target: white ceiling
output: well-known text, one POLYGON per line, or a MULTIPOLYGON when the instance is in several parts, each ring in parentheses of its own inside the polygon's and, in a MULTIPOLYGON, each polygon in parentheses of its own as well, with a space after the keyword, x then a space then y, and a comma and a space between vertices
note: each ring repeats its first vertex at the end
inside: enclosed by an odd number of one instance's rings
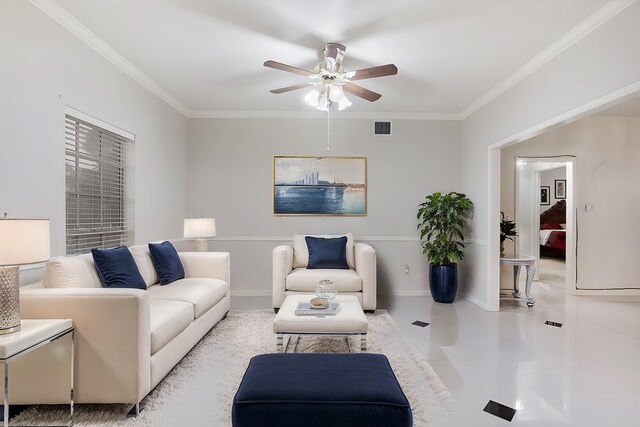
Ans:
POLYGON ((340 42, 348 47, 343 65, 349 70, 395 62, 399 69, 397 76, 359 82, 362 86, 383 94, 382 98, 373 104, 356 98, 350 112, 442 113, 459 114, 606 4, 606 0, 417 0, 372 1, 245 0, 55 0, 59 5, 126 59, 193 112, 250 111, 300 111, 310 109, 302 101, 306 90, 274 95, 268 90, 305 81, 304 77, 265 68, 263 62, 269 59, 312 70, 326 42, 340 42))

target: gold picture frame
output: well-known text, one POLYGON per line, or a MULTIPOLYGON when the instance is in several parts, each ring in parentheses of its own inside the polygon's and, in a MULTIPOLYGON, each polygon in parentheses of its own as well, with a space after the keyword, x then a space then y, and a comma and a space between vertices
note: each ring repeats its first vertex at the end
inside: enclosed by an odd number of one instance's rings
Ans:
POLYGON ((342 216, 347 217, 367 215, 367 157, 320 156, 274 155, 272 161, 272 211, 274 216, 342 216))

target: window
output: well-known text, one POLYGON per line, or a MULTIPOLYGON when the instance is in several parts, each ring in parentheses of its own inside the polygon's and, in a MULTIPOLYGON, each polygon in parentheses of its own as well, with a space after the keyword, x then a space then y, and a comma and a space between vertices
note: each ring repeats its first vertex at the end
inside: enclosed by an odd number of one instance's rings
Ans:
POLYGON ((66 244, 67 254, 75 254, 87 252, 93 248, 107 248, 131 244, 134 240, 133 215, 133 135, 129 138, 91 123, 85 119, 80 119, 67 114, 65 118, 65 164, 66 186, 66 244))

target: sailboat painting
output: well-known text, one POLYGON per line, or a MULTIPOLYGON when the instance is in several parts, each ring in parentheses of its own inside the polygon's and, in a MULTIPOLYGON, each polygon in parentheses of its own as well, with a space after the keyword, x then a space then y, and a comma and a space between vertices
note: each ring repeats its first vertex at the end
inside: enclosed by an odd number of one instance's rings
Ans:
POLYGON ((365 216, 367 205, 366 199, 367 161, 366 157, 322 157, 300 156, 273 156, 273 209, 274 215, 307 215, 330 216, 365 216))

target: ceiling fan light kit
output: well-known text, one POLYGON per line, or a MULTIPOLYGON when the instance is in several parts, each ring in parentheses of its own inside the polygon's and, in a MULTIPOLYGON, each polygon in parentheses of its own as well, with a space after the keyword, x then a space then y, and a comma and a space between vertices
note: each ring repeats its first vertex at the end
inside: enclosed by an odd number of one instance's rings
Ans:
POLYGON ((380 77, 397 74, 398 70, 394 64, 390 64, 353 71, 346 72, 342 66, 342 61, 346 50, 346 46, 336 43, 327 43, 324 51, 325 57, 324 62, 317 64, 313 72, 270 60, 266 61, 263 65, 267 67, 305 76, 309 78, 308 83, 271 90, 271 93, 278 94, 311 87, 313 88, 305 97, 305 102, 321 111, 329 111, 333 105, 337 105, 340 111, 345 109, 352 105, 351 101, 345 96, 346 92, 371 102, 380 99, 381 95, 353 83, 351 81, 380 77))

